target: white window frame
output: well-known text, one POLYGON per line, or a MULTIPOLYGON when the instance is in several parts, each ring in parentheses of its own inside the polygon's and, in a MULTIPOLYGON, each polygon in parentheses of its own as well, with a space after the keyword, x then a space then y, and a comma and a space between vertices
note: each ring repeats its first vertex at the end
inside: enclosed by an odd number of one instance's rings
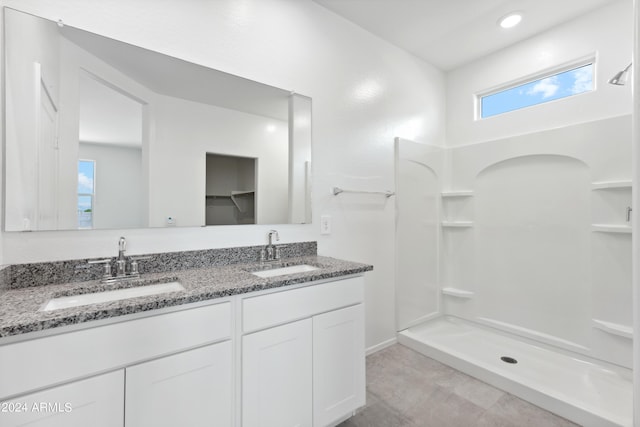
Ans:
POLYGON ((91 219, 91 227, 80 227, 78 221, 78 229, 93 229, 95 220, 95 212, 96 190, 96 177, 97 173, 96 172, 97 164, 95 160, 91 159, 78 159, 78 167, 80 162, 93 162, 93 186, 92 193, 83 193, 77 192, 77 197, 83 196, 87 196, 91 197, 91 208, 92 212, 91 219))
POLYGON ((474 108, 476 121, 495 118, 511 112, 518 111, 537 106, 567 99, 587 93, 594 93, 597 89, 597 53, 593 53, 543 70, 532 74, 477 92, 474 96, 474 108), (573 95, 520 108, 500 113, 487 117, 482 118, 482 98, 488 96, 539 80, 554 76, 558 74, 585 66, 591 64, 593 65, 593 89, 573 95))

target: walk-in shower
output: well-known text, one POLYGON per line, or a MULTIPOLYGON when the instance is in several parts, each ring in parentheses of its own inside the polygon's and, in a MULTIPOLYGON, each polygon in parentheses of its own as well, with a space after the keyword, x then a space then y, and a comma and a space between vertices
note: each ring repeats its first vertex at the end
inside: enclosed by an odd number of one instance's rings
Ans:
POLYGON ((446 148, 396 140, 397 265, 396 280, 398 340, 403 344, 587 427, 631 426, 632 390, 631 384, 632 344, 631 232, 627 209, 631 204, 631 115, 621 116, 475 144, 446 148))

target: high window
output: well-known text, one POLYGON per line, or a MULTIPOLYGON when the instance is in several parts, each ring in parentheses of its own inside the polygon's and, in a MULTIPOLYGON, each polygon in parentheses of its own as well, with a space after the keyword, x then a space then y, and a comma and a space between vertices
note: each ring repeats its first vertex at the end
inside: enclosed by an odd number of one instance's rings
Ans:
POLYGON ((570 68, 541 77, 535 80, 517 84, 490 92, 478 96, 479 112, 478 117, 482 119, 543 103, 591 91, 594 89, 594 60, 570 68))
POLYGON ((78 219, 78 228, 92 228, 93 226, 94 203, 95 195, 95 160, 79 160, 78 165, 77 213, 78 219))

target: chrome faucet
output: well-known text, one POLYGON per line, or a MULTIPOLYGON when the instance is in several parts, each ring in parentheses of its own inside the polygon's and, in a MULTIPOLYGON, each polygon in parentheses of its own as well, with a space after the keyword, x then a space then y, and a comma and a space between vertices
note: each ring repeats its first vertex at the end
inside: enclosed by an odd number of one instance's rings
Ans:
POLYGON ((138 266, 138 262, 142 260, 150 259, 153 257, 147 256, 128 257, 125 255, 126 251, 126 240, 124 237, 120 237, 118 244, 118 255, 115 260, 116 266, 115 274, 112 274, 111 266, 112 258, 96 260, 89 260, 88 264, 104 264, 104 269, 101 281, 104 283, 109 283, 138 278, 140 275, 138 266))
POLYGON ((272 241, 274 234, 275 236, 276 241, 279 241, 279 235, 277 231, 278 230, 270 230, 268 234, 268 246, 274 247, 272 241))
POLYGON ((116 263, 116 276, 121 277, 126 275, 126 270, 127 260, 125 255, 126 249, 126 240, 124 237, 120 237, 118 244, 119 249, 118 256, 116 263))
POLYGON ((261 250, 260 255, 260 262, 269 261, 275 261, 280 259, 280 249, 273 244, 273 239, 275 235, 275 241, 279 241, 279 235, 277 230, 270 230, 268 233, 268 244, 261 250))
POLYGON ((119 246, 118 260, 124 260, 125 258, 126 245, 126 241, 125 237, 120 237, 118 244, 119 246))

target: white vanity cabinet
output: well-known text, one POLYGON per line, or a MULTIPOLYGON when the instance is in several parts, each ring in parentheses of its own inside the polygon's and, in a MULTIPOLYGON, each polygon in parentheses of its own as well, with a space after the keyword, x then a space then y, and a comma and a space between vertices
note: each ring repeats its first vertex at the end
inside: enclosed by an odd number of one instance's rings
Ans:
POLYGON ((43 333, 40 337, 31 335, 14 342, 0 341, 0 427, 29 425, 48 427, 172 427, 176 426, 255 427, 325 427, 335 425, 365 404, 364 279, 361 275, 234 296, 204 303, 134 315, 127 320, 101 321, 43 333))
POLYGON ((192 350, 126 368, 126 411, 125 426, 144 427, 206 426, 227 427, 232 426, 232 348, 230 340, 220 343, 192 350))
POLYGON ((0 412, 0 427, 23 425, 62 426, 88 426, 121 427, 199 425, 232 426, 232 348, 231 344, 232 302, 223 300, 215 304, 162 313, 136 319, 79 330, 0 346, 0 402, 39 402, 52 405, 70 403, 71 411, 48 414, 35 412, 31 404, 26 406, 27 414, 0 412))
POLYGON ((124 370, 120 370, 110 373, 29 394, 18 398, 6 401, 0 401, 0 427, 28 426, 39 427, 122 427, 124 416, 124 370))
POLYGON ((242 313, 243 334, 242 341, 243 367, 242 378, 242 427, 323 427, 333 425, 365 404, 365 360, 364 337, 364 282, 362 277, 353 277, 291 290, 250 297, 243 300, 242 313))

